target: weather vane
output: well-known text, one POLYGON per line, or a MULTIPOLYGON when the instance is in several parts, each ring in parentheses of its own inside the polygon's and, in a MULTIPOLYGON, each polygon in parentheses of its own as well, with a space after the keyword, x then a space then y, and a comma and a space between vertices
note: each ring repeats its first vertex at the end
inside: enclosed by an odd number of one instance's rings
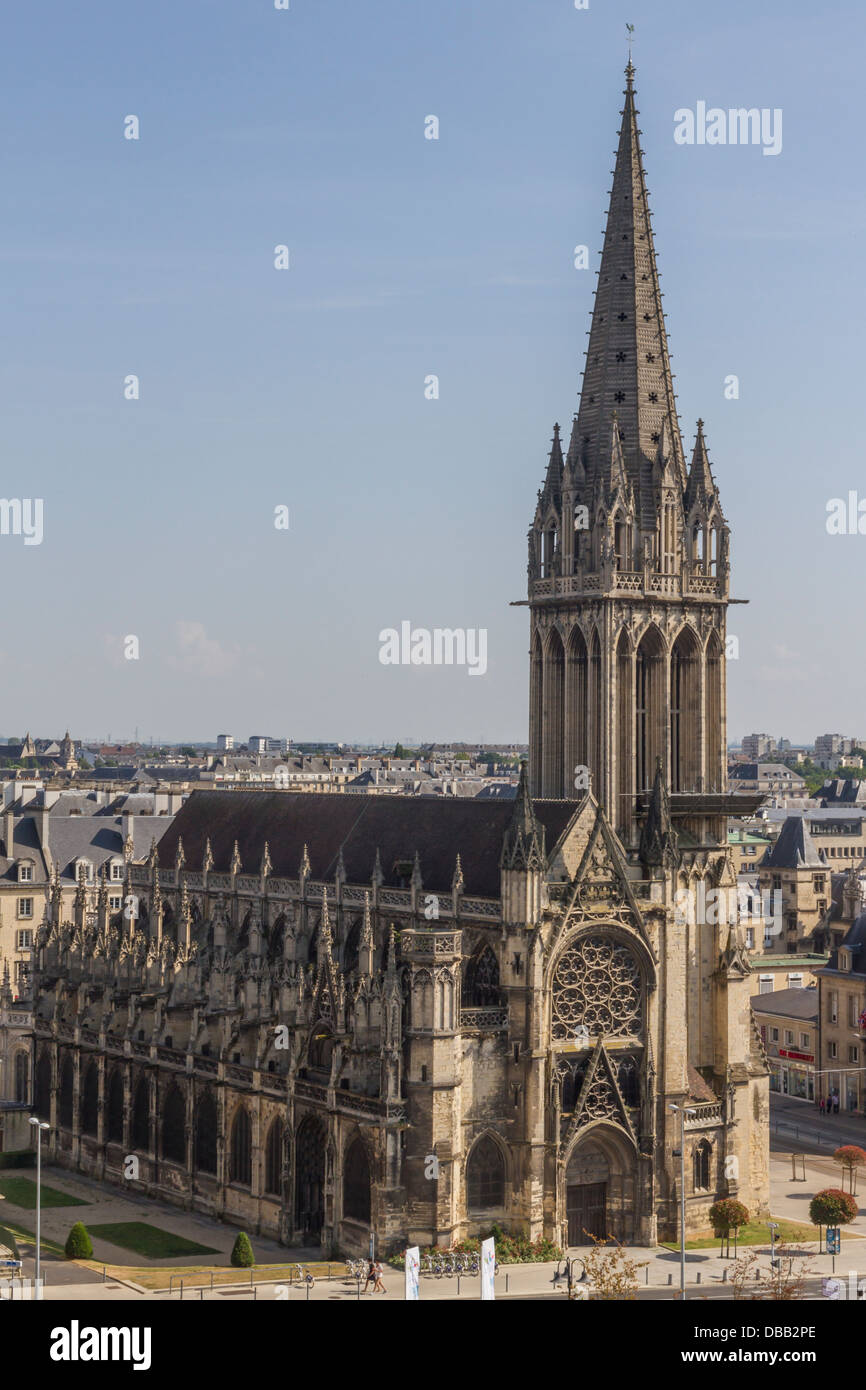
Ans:
POLYGON ((632 43, 634 40, 635 26, 626 22, 626 25, 628 35, 629 63, 631 63, 632 55, 632 43))

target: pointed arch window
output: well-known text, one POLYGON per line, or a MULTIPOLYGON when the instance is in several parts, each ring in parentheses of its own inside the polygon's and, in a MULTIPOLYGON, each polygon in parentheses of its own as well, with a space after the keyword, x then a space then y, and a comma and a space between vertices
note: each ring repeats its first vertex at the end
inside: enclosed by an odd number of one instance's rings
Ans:
POLYGON ((250 1115, 243 1104, 235 1114, 231 1132, 230 1153, 230 1180, 248 1187, 251 1181, 252 1140, 250 1115))
POLYGON ((124 1102, 122 1073, 119 1068, 115 1068, 110 1077, 108 1092, 107 1113, 107 1136, 108 1142, 123 1143, 123 1110, 124 1102))
POLYGON ((27 1052, 20 1051, 15 1055, 14 1074, 14 1093, 16 1102, 26 1104, 29 1098, 29 1056, 27 1052))
POLYGON ((162 1109, 162 1121, 163 1155, 166 1160, 183 1165, 186 1163, 186 1108, 184 1098, 176 1084, 172 1084, 166 1097, 162 1109))
POLYGON ((473 1148, 467 1161, 466 1172, 467 1201, 470 1211, 480 1212, 501 1208, 505 1202, 505 1167, 503 1155, 498 1145, 489 1135, 484 1135, 473 1148))
POLYGON ((198 1100, 195 1117, 195 1165, 198 1171, 207 1174, 215 1175, 217 1170, 217 1112, 215 1102, 210 1092, 206 1092, 198 1100))
POLYGON ((711 1165, 711 1146, 707 1140, 702 1140, 696 1147, 693 1153, 693 1168, 694 1190, 699 1191, 709 1191, 711 1187, 710 1173, 711 1165))
POLYGON ((98 1101, 99 1079, 98 1066, 95 1061, 91 1061, 86 1070, 82 1094, 81 1113, 81 1127, 83 1133, 92 1136, 96 1136, 98 1121, 98 1101))
POLYGON ((73 1062, 67 1055, 62 1065, 60 1079, 59 1110, 59 1119, 61 1127, 71 1130, 73 1119, 73 1062))
POLYGON ((625 1104, 629 1107, 633 1108, 638 1106, 640 1102, 638 1068, 634 1058, 629 1057, 624 1059, 619 1065, 617 1073, 617 1082, 625 1104))
POLYGON ((498 960, 490 945, 486 944, 469 962, 464 975, 462 995, 462 1003, 464 1007, 494 1007, 501 1004, 500 972, 498 960))
POLYGON ((43 1053, 39 1060, 36 1070, 36 1088, 35 1107, 37 1116, 44 1120, 50 1120, 51 1076, 51 1061, 48 1053, 43 1053))
POLYGON ((142 1077, 135 1087, 133 1104, 131 1140, 133 1148, 143 1152, 150 1152, 150 1142, 149 1083, 146 1077, 142 1077))
POLYGON ((266 1144, 265 1183, 266 1194, 281 1195, 284 1137, 284 1125, 281 1117, 276 1117, 272 1122, 268 1131, 266 1144))

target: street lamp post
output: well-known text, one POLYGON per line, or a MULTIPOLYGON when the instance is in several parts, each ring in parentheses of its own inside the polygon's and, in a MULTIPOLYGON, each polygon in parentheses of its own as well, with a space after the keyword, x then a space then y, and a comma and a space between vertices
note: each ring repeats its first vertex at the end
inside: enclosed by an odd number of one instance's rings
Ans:
POLYGON ((37 1184, 36 1207, 36 1245, 35 1268, 35 1295, 37 1299, 41 1298, 40 1272, 41 1264, 41 1137, 43 1131, 47 1131, 50 1127, 48 1123, 41 1121, 36 1117, 30 1117, 29 1123, 36 1128, 37 1140, 37 1184))
POLYGON ((685 1166, 684 1133, 685 1117, 696 1113, 694 1108, 682 1107, 670 1102, 670 1110, 680 1115, 680 1147, 679 1151, 680 1165, 680 1252, 681 1275, 680 1282, 681 1299, 686 1300, 685 1261, 685 1166))

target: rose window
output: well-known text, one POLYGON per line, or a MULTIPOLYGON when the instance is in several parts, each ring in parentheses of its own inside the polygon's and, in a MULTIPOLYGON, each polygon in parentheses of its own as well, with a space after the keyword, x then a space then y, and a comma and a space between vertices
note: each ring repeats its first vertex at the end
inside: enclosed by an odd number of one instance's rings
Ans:
POLYGON ((639 1033, 641 1025, 641 978, 636 958, 629 948, 615 939, 602 936, 590 936, 582 938, 564 952, 555 969, 553 981, 553 1016, 552 1035, 555 1040, 574 1041, 583 1037, 587 1040, 600 1034, 608 1036, 625 1036, 639 1033))

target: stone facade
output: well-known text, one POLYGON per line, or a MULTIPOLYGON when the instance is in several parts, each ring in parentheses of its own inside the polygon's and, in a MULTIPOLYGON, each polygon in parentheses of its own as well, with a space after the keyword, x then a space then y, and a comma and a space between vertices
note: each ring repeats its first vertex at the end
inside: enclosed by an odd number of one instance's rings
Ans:
POLYGON ((729 541, 700 428, 691 470, 685 471, 667 359, 629 68, 623 123, 581 409, 566 462, 556 437, 529 544, 532 659, 531 747, 514 802, 195 791, 145 864, 128 864, 124 914, 111 914, 104 886, 94 907, 81 888, 69 922, 55 893, 39 936, 34 967, 37 1107, 50 1121, 54 1159, 280 1237, 329 1249, 366 1250, 371 1229, 382 1247, 450 1243, 493 1225, 579 1245, 595 1234, 644 1245, 676 1233, 679 1208, 679 1117, 670 1106, 686 1107, 687 1225, 703 1229, 712 1201, 736 1193, 755 1213, 767 1210, 767 1062, 749 1008, 749 970, 737 926, 678 920, 677 894, 733 886, 725 819, 753 806, 725 792, 724 652, 729 541), (572 512, 585 496, 591 522, 575 548, 572 512), (574 766, 583 764, 593 785, 573 786, 574 766))

